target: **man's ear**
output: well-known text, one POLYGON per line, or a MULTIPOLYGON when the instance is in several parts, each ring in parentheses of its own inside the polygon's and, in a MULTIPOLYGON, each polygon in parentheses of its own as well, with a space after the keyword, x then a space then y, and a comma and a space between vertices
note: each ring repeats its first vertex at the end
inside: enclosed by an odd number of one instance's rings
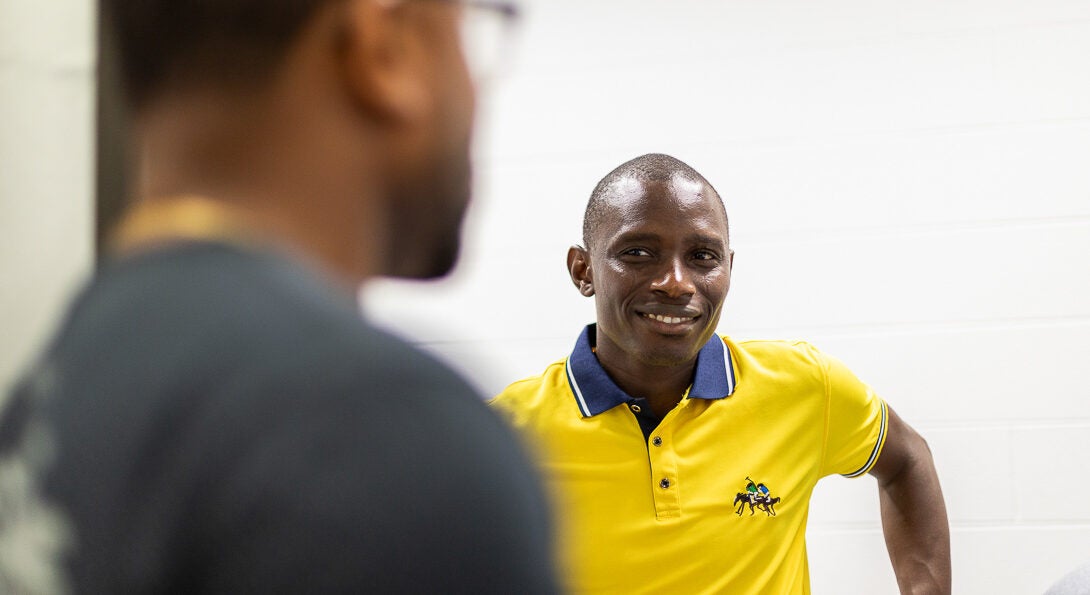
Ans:
POLYGON ((583 296, 589 297, 594 295, 593 278, 588 251, 580 245, 575 245, 569 248, 567 258, 567 263, 569 274, 573 283, 583 296))
POLYGON ((410 121, 418 118, 429 109, 430 93, 426 60, 427 56, 419 40, 420 32, 412 29, 412 19, 403 12, 403 4, 382 0, 347 0, 338 5, 337 51, 339 74, 352 103, 379 121, 410 121))

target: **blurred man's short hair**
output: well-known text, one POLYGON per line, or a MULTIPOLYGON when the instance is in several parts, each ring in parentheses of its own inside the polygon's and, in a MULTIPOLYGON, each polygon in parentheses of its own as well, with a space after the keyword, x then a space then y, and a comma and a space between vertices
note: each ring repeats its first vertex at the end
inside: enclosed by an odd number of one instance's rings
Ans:
POLYGON ((243 85, 259 82, 275 69, 286 50, 319 8, 333 0, 103 0, 101 13, 117 39, 122 84, 129 106, 139 108, 165 88, 197 82, 243 85))

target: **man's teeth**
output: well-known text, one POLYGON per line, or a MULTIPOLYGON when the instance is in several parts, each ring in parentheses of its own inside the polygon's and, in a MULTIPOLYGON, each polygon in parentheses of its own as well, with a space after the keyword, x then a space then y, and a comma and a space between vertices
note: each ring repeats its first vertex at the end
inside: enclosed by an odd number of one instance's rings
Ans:
POLYGON ((665 316, 654 314, 645 314, 646 317, 662 322, 670 324, 676 324, 692 320, 692 317, 673 317, 665 316))

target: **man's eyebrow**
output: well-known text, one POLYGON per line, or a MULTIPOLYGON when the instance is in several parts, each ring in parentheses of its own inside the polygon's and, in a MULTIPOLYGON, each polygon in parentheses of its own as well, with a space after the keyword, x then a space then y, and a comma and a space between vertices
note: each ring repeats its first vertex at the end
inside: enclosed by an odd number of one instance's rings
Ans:
POLYGON ((630 231, 632 232, 623 232, 619 233, 612 238, 611 243, 626 242, 653 241, 657 241, 661 239, 659 234, 648 232, 630 231))
POLYGON ((725 247, 726 243, 723 238, 716 236, 712 236, 700 234, 696 234, 686 238, 690 243, 699 244, 704 244, 719 248, 725 247))

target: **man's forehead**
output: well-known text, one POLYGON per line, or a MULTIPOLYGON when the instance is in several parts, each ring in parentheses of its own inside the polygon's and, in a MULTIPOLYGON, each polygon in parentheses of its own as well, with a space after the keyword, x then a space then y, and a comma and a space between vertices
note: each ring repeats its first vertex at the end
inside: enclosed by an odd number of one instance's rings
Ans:
POLYGON ((691 243, 728 245, 726 215, 717 194, 707 183, 679 177, 666 181, 630 179, 620 180, 603 199, 603 208, 596 234, 598 241, 592 242, 603 248, 618 241, 645 240, 661 240, 668 236, 691 243))
POLYGON ((613 184, 603 198, 605 208, 604 219, 612 221, 614 225, 622 225, 628 220, 645 218, 648 210, 666 208, 678 212, 686 212, 693 214, 722 212, 722 207, 714 190, 704 181, 694 180, 681 176, 675 176, 667 180, 644 180, 634 177, 625 177, 613 184))
POLYGON ((645 203, 662 200, 689 202, 697 202, 715 196, 714 190, 704 181, 696 180, 680 175, 675 175, 667 179, 642 179, 636 176, 624 176, 613 182, 604 196, 606 203, 612 207, 623 207, 631 203, 645 203))

